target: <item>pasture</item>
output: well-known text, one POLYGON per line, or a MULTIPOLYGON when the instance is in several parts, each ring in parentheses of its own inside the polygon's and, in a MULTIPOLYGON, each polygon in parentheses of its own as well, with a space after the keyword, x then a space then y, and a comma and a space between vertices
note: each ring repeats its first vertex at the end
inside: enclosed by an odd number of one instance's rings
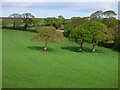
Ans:
POLYGON ((34 41, 30 39, 33 37, 34 33, 30 32, 21 31, 13 30, 5 30, 5 28, 2 32, 3 37, 2 48, 3 49, 2 54, 3 62, 2 60, 3 70, 3 78, 2 85, 3 83, 3 88, 117 88, 118 86, 118 54, 117 52, 110 49, 98 46, 97 45, 96 52, 91 53, 91 47, 92 45, 87 43, 83 45, 88 50, 81 53, 82 52, 77 52, 77 50, 78 46, 74 43, 69 41, 70 40, 65 39, 63 43, 57 44, 48 44, 49 51, 47 52, 42 51, 43 46, 44 48, 44 42, 34 41))

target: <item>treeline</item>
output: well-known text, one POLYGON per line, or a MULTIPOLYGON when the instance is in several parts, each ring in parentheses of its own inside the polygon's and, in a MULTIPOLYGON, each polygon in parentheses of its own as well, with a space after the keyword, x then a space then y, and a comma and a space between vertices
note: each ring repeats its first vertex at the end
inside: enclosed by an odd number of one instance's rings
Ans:
MULTIPOLYGON (((80 27, 82 27, 82 25, 84 26, 86 23, 91 22, 91 23, 94 22, 94 24, 97 22, 101 23, 101 24, 104 24, 106 28, 106 29, 104 29, 104 31, 101 31, 102 34, 104 32, 104 35, 99 42, 97 41, 99 45, 105 46, 106 47, 112 48, 117 50, 120 51, 120 48, 119 47, 120 47, 120 38, 119 37, 120 34, 119 34, 119 24, 120 24, 120 20, 117 20, 114 16, 117 15, 115 12, 110 10, 109 11, 104 11, 104 12, 103 11, 97 11, 93 13, 89 17, 83 17, 83 18, 80 18, 80 17, 73 17, 73 18, 71 18, 71 21, 69 23, 67 23, 67 25, 65 26, 65 32, 64 33, 66 37, 69 37, 72 31, 73 32, 74 31, 75 32, 75 30, 77 30, 80 29, 80 27), (77 28, 75 29, 75 28, 77 28)), ((94 25, 91 25, 91 26, 89 24, 88 27, 86 26, 84 29, 86 28, 87 30, 85 33, 85 30, 83 30, 84 32, 81 32, 81 33, 83 36, 80 36, 80 37, 84 37, 84 35, 83 34, 86 34, 87 31, 92 31, 92 29, 94 30, 96 30, 94 29, 95 28, 94 25), (90 30, 90 28, 93 28, 90 30), (93 26, 93 27, 92 26, 93 26)), ((94 33, 96 33, 97 36, 99 36, 99 38, 98 39, 100 39, 100 38, 102 35, 101 36, 99 31, 96 31, 94 33), (97 34, 96 32, 98 32, 97 34)), ((87 42, 92 41, 93 45, 94 46, 95 43, 93 43, 94 40, 87 40, 87 42)), ((86 37, 82 39, 86 42, 85 39, 86 39, 86 37)), ((80 33, 80 31, 82 31, 82 30, 79 30, 79 33, 80 33)), ((77 43, 79 40, 76 40, 77 43)), ((88 35, 88 36, 91 36, 91 35, 88 35)), ((90 39, 91 37, 88 37, 90 39)), ((82 41, 79 41, 82 42, 82 41)), ((81 40, 81 38, 80 39, 81 40)), ((77 31, 76 31, 77 32, 77 31)), ((80 34, 79 34, 80 35, 80 34)), ((76 36, 75 36, 76 37, 76 36)))
POLYGON ((104 12, 100 10, 93 13, 88 17, 73 17, 70 19, 66 19, 62 16, 61 15, 56 18, 57 17, 39 18, 35 18, 31 13, 27 13, 21 14, 15 13, 6 18, 2 18, 2 28, 9 28, 23 30, 33 31, 36 32, 38 28, 43 28, 49 26, 51 26, 57 29, 63 30, 64 32, 64 36, 75 42, 81 46, 80 51, 82 51, 82 46, 84 42, 88 42, 93 44, 93 52, 94 50, 94 45, 95 47, 97 43, 98 44, 107 47, 117 49, 115 50, 120 50, 120 45, 119 28, 120 20, 116 19, 115 17, 117 14, 113 11, 112 10, 104 11, 104 12))
POLYGON ((8 28, 17 29, 17 27, 22 26, 18 29, 27 29, 29 25, 31 25, 35 24, 35 21, 32 19, 35 18, 31 13, 25 13, 23 14, 15 13, 13 14, 12 14, 8 17, 3 18, 2 21, 2 28, 8 28), (12 27, 11 25, 12 23, 12 27))

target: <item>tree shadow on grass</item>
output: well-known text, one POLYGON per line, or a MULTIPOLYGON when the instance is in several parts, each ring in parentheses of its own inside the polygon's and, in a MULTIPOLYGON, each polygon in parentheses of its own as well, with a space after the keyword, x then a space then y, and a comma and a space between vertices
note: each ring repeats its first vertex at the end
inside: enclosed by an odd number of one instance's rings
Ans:
MULTIPOLYGON (((101 50, 96 48, 96 51, 94 52, 92 52, 92 49, 87 47, 84 47, 82 52, 81 53, 103 53, 105 52, 101 50)), ((73 46, 63 46, 65 47, 61 47, 61 49, 69 50, 70 51, 80 53, 79 49, 79 47, 73 46)))
POLYGON ((50 52, 55 50, 53 49, 48 47, 48 50, 46 51, 44 51, 44 47, 42 46, 28 46, 30 47, 26 47, 32 50, 42 51, 45 52, 50 52))
POLYGON ((96 48, 95 52, 92 52, 92 48, 84 47, 85 52, 92 53, 90 52, 95 53, 105 53, 104 50, 100 50, 100 49, 96 47, 96 48))
POLYGON ((79 52, 78 49, 80 48, 73 46, 63 46, 65 47, 61 47, 61 49, 68 50, 74 52, 79 52))

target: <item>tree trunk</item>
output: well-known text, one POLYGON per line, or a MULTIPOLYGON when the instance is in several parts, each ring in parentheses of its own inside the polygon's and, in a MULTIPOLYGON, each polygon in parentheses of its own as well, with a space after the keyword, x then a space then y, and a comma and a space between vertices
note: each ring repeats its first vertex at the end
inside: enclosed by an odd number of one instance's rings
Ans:
POLYGON ((82 52, 83 50, 83 43, 80 44, 79 52, 82 52))
POLYGON ((13 22, 13 28, 15 28, 15 22, 13 22))
POLYGON ((26 30, 28 26, 28 24, 25 24, 24 27, 26 30))
POLYGON ((47 51, 48 50, 47 45, 47 40, 46 38, 45 43, 44 51, 47 51))
POLYGON ((97 41, 96 41, 94 42, 93 43, 93 47, 92 51, 93 53, 96 49, 97 41))

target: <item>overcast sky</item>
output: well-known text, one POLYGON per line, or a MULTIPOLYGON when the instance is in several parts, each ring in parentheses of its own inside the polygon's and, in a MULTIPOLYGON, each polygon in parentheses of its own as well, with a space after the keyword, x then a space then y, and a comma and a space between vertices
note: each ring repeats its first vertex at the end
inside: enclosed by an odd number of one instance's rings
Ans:
POLYGON ((36 17, 56 17, 60 15, 64 16, 66 18, 70 18, 74 16, 74 17, 77 16, 83 17, 84 16, 90 16, 90 14, 98 10, 104 10, 102 11, 109 10, 114 10, 117 14, 118 12, 118 2, 3 2, 2 5, 2 16, 8 16, 13 13, 20 13, 20 14, 28 12, 33 14, 36 17))

